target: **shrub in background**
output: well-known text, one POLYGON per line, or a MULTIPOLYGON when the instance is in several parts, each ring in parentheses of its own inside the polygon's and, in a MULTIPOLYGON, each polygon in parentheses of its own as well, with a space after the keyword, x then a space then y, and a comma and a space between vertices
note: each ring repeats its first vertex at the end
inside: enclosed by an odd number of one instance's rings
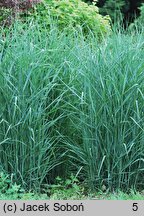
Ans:
POLYGON ((69 31, 75 30, 82 26, 83 35, 87 35, 90 30, 95 36, 101 38, 103 34, 104 35, 108 33, 109 33, 110 29, 109 21, 109 17, 107 16, 103 17, 101 14, 100 16, 98 8, 94 5, 89 5, 85 3, 80 0, 45 0, 40 4, 35 7, 35 11, 30 14, 31 17, 35 17, 39 22, 45 24, 48 28, 52 23, 52 21, 58 25, 59 30, 63 31, 63 29, 67 29, 69 33, 69 31))
MULTIPOLYGON (((47 30, 49 30, 51 25, 56 24, 57 24, 58 27, 62 32, 65 28, 69 32, 77 30, 80 28, 82 28, 83 33, 86 37, 88 35, 90 31, 91 31, 93 35, 101 39, 103 35, 105 35, 110 32, 110 23, 109 25, 110 18, 107 16, 103 17, 101 14, 100 16, 98 8, 96 5, 89 5, 85 3, 80 0, 43 0, 42 2, 39 0, 33 0, 33 6, 30 1, 26 1, 23 3, 19 3, 16 9, 13 9, 13 16, 17 13, 21 16, 17 16, 17 18, 22 18, 24 22, 25 21, 33 19, 33 18, 38 21, 41 26, 45 25, 47 28, 47 30)), ((11 10, 15 7, 9 3, 9 4, 4 5, 7 9, 2 9, 2 14, 0 18, 2 22, 3 21, 5 20, 5 24, 10 24, 12 23, 10 14, 6 14, 6 10, 11 10)))

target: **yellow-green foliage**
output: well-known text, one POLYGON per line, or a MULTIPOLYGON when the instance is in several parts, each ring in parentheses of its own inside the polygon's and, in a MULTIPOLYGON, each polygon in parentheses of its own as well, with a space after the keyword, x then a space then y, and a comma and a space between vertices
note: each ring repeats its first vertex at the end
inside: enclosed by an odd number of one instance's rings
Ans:
POLYGON ((66 29, 70 30, 74 30, 80 28, 78 27, 82 27, 82 29, 85 36, 89 31, 89 30, 96 36, 101 37, 104 33, 104 35, 108 33, 110 30, 109 17, 107 16, 103 17, 103 16, 99 14, 98 6, 97 8, 94 4, 92 5, 88 5, 87 3, 83 2, 80 0, 46 0, 42 3, 38 5, 37 6, 35 12, 36 17, 40 18, 42 22, 47 23, 45 24, 50 24, 52 18, 53 21, 56 22, 60 30, 66 29))

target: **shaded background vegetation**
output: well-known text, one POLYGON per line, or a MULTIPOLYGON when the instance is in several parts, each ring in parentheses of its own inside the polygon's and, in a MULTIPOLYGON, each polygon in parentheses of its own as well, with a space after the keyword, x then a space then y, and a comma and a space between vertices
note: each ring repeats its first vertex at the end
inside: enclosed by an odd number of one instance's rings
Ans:
MULTIPOLYGON (((119 16, 119 13, 120 11, 123 16, 123 17, 125 24, 127 24, 133 22, 136 17, 140 15, 140 11, 139 8, 143 2, 143 0, 98 0, 96 4, 99 8, 100 9, 100 13, 104 15, 109 14, 113 21, 119 16)), ((85 2, 91 3, 94 1, 90 0, 85 0, 85 2)))

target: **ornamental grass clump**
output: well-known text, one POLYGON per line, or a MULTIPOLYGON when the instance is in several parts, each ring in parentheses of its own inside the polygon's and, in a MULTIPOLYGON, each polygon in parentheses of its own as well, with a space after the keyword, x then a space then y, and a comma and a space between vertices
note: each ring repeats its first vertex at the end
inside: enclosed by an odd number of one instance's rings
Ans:
MULTIPOLYGON (((131 34, 118 31, 99 43, 97 39, 90 34, 87 40, 81 32, 70 34, 64 31, 59 31, 57 27, 52 26, 49 32, 44 30, 41 34, 41 26, 31 21, 26 24, 16 23, 14 27, 5 33, 1 32, 0 37, 0 150, 0 169, 5 172, 13 175, 14 180, 28 190, 32 189, 41 190, 44 184, 52 184, 57 176, 68 178, 71 173, 77 176, 80 182, 92 189, 102 189, 102 185, 105 190, 126 190, 132 188, 143 188, 144 160, 144 84, 144 63, 143 36, 141 32, 135 32, 131 34)), ((45 25, 42 28, 47 29, 45 25)))
POLYGON ((59 111, 61 106, 63 106, 62 99, 66 93, 66 89, 62 90, 58 82, 58 78, 60 71, 60 66, 61 58, 59 58, 60 54, 64 48, 64 41, 61 43, 58 39, 56 33, 52 32, 48 35, 40 34, 40 32, 35 25, 30 24, 26 26, 21 24, 16 24, 14 28, 10 29, 10 32, 5 35, 1 34, 0 39, 0 105, 0 168, 8 173, 13 173, 16 181, 20 183, 26 188, 39 188, 46 176, 52 171, 48 182, 53 176, 54 167, 63 162, 59 159, 64 156, 63 146, 61 143, 61 138, 62 136, 57 128, 66 114, 59 111), (54 57, 56 49, 58 55, 54 57))

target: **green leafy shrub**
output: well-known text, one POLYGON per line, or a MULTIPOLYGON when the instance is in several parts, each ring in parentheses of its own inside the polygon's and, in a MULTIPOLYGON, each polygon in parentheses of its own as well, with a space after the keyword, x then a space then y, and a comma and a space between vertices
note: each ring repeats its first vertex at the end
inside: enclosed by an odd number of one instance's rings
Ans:
POLYGON ((45 0, 45 1, 35 7, 35 11, 31 11, 33 12, 29 15, 34 17, 38 19, 41 23, 47 25, 45 26, 49 26, 53 23, 57 23, 58 26, 60 30, 66 29, 66 27, 68 31, 79 29, 79 27, 82 27, 82 30, 85 36, 88 34, 89 30, 96 36, 100 37, 104 34, 108 33, 110 31, 109 18, 108 16, 103 17, 103 16, 99 14, 99 12, 98 8, 94 5, 89 5, 85 3, 80 0, 52 0, 54 1, 49 0, 45 0), (54 22, 51 21, 53 20, 54 22))

